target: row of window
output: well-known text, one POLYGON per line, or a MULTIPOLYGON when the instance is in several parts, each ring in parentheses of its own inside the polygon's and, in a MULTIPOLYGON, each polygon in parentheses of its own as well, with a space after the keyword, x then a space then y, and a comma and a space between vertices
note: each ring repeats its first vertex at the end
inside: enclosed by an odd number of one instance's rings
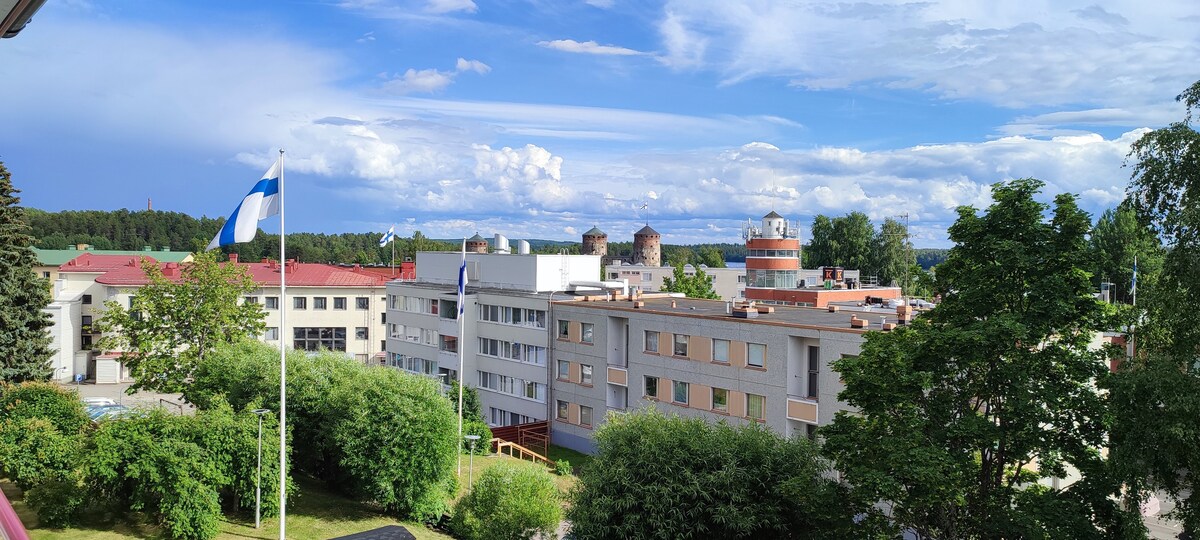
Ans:
MULTIPOLYGON (((589 344, 594 343, 594 324, 583 322, 581 326, 580 342, 589 344)), ((570 325, 571 321, 565 320, 558 320, 558 339, 569 339, 570 335, 570 325)))
POLYGON ((443 318, 452 319, 457 318, 457 301, 415 297, 409 297, 389 294, 387 302, 389 309, 401 311, 431 315, 439 315, 443 318))
MULTIPOLYGON (((746 417, 758 420, 765 420, 765 396, 746 393, 745 398, 745 407, 746 417)), ((712 386, 711 391, 711 410, 728 414, 729 410, 729 390, 712 386)), ((672 381, 672 394, 669 401, 681 405, 689 405, 690 384, 682 381, 672 381)), ((644 376, 644 396, 648 398, 665 399, 668 397, 659 395, 659 378, 652 376, 644 376)))
POLYGON ((747 251, 747 257, 776 257, 799 258, 799 250, 771 250, 751 249, 747 251))
MULTIPOLYGON (((292 297, 293 303, 293 309, 300 310, 304 310, 308 309, 308 297, 298 296, 292 297)), ((264 308, 270 310, 275 310, 279 308, 279 297, 275 296, 268 296, 263 297, 264 303, 264 308)), ((313 310, 324 310, 328 309, 328 297, 312 297, 313 310)), ((369 297, 355 297, 355 305, 357 310, 367 310, 371 307, 369 297)), ((333 310, 346 310, 348 297, 333 297, 333 310)), ((257 296, 245 296, 246 303, 259 303, 259 297, 257 296)))
MULTIPOLYGON (((593 424, 593 411, 592 407, 579 405, 579 425, 590 428, 593 424)), ((556 415, 556 419, 569 422, 569 409, 570 403, 562 400, 557 400, 556 415)))
POLYGON ((398 324, 389 324, 389 335, 394 338, 401 339, 415 343, 434 346, 439 344, 439 335, 436 330, 398 324))
POLYGON ((547 357, 547 351, 545 347, 523 344, 495 339, 480 337, 479 342, 479 355, 489 356, 542 366, 546 365, 547 357))
MULTIPOLYGON (((765 344, 745 343, 747 366, 765 368, 766 348, 765 344)), ((712 338, 712 362, 730 363, 731 340, 712 338)), ((673 340, 671 352, 673 356, 689 357, 689 345, 691 336, 682 334, 673 334, 673 340)), ((653 331, 644 331, 644 351, 651 353, 660 353, 659 332, 653 331)))
POLYGON ((325 349, 337 351, 346 351, 346 340, 347 332, 345 327, 295 327, 293 331, 293 348, 297 350, 314 351, 321 349, 325 349))
POLYGON ((536 418, 500 409, 494 407, 490 407, 490 425, 498 427, 524 424, 538 421, 536 418))
POLYGON ((579 384, 590 386, 593 384, 593 366, 586 364, 581 364, 580 377, 580 381, 571 381, 570 376, 570 362, 566 360, 558 360, 557 365, 557 379, 564 381, 575 382, 579 384))
POLYGON ((546 398, 546 385, 544 384, 503 375, 483 371, 479 371, 479 388, 490 390, 519 397, 523 397, 544 403, 546 398))
POLYGON ((546 328, 546 311, 540 310, 493 305, 479 304, 478 309, 479 321, 541 328, 546 328))
POLYGON ((401 354, 393 354, 391 365, 394 367, 417 374, 432 375, 437 372, 437 362, 417 357, 401 354))
POLYGON ((765 270, 747 269, 747 286, 762 288, 796 288, 799 282, 799 272, 796 270, 765 270))

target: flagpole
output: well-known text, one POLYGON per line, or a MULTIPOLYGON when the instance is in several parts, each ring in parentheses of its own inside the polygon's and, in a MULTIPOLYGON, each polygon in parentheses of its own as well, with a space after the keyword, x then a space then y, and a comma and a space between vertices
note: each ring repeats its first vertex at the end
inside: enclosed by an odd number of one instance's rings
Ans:
POLYGON ((286 294, 286 279, 287 263, 285 245, 286 237, 284 225, 284 151, 281 147, 279 151, 280 178, 279 184, 280 246, 280 284, 281 288, 280 299, 281 303, 280 310, 281 315, 280 332, 280 428, 279 506, 280 510, 279 525, 279 540, 286 540, 286 487, 287 481, 286 446, 286 337, 287 333, 286 318, 287 309, 286 294))
POLYGON ((395 245, 394 234, 390 240, 391 246, 391 264, 392 276, 395 277, 395 245))
POLYGON ((459 385, 458 400, 458 445, 459 449, 458 456, 458 475, 461 479, 461 470, 462 460, 461 451, 463 443, 463 413, 464 379, 465 319, 464 315, 465 293, 465 263, 466 251, 464 238, 462 246, 462 268, 460 268, 460 287, 458 311, 459 332, 457 345, 459 360, 458 381, 459 385))

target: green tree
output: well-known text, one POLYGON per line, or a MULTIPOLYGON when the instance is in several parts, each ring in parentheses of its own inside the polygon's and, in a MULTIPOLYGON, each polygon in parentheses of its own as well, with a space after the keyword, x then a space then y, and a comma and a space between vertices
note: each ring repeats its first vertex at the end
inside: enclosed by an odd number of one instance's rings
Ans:
POLYGON ((689 298, 716 299, 721 298, 712 290, 712 276, 707 275, 701 268, 695 266, 693 275, 687 275, 683 264, 679 264, 674 267, 673 276, 664 278, 663 291, 683 293, 689 298))
POLYGON ((814 443, 804 438, 784 439, 759 424, 732 426, 724 422, 713 424, 703 419, 666 416, 651 408, 609 417, 594 437, 598 450, 592 462, 583 469, 573 491, 567 515, 574 535, 581 540, 637 538, 799 538, 812 539, 849 537, 852 513, 843 500, 845 494, 837 482, 825 477, 829 464, 821 459, 814 443))
POLYGON ((910 270, 916 262, 906 226, 895 219, 887 218, 874 238, 873 243, 873 261, 869 267, 878 273, 880 285, 896 285, 902 287, 906 294, 912 294, 914 274, 910 270))
POLYGON ((1097 286, 1102 282, 1112 283, 1112 301, 1132 304, 1132 275, 1135 259, 1138 267, 1138 283, 1143 299, 1155 281, 1163 263, 1165 251, 1153 231, 1139 223, 1134 209, 1124 203, 1117 208, 1105 211, 1096 223, 1090 238, 1090 245, 1095 266, 1093 270, 1093 279, 1097 286))
POLYGON ((699 248, 698 263, 706 266, 710 268, 722 268, 726 267, 725 256, 721 250, 714 246, 707 246, 699 248))
MULTIPOLYGON (((1200 332, 1191 315, 1200 299, 1200 239, 1195 235, 1200 228, 1200 133, 1193 128, 1193 116, 1200 107, 1200 80, 1175 98, 1186 106, 1185 119, 1145 134, 1133 144, 1129 156, 1133 171, 1128 200, 1143 223, 1148 223, 1168 246, 1155 285, 1147 291, 1139 291, 1138 304, 1145 312, 1132 332, 1137 354, 1123 365, 1109 387, 1115 419, 1110 455, 1128 486, 1130 505, 1140 502, 1152 491, 1163 490, 1177 504, 1172 516, 1182 521, 1187 531, 1200 531, 1200 500, 1193 494, 1200 472, 1200 447, 1194 442, 1200 438, 1200 367, 1195 360, 1200 349, 1200 332)), ((1139 289, 1143 281, 1139 257, 1139 289)))
POLYGON ((68 435, 61 432, 49 420, 34 417, 0 422, 0 467, 5 477, 10 478, 20 489, 27 490, 49 480, 61 480, 67 478, 80 456, 80 446, 81 438, 79 434, 68 435))
POLYGON ((32 270, 38 261, 32 249, 34 240, 24 219, 24 210, 20 205, 19 191, 13 186, 11 176, 4 164, 0 161, 0 329, 0 381, 19 382, 29 380, 45 380, 51 376, 50 357, 52 353, 50 336, 47 330, 51 325, 50 316, 42 310, 50 303, 49 286, 32 270))
POLYGON ((259 304, 242 302, 242 297, 257 287, 244 266, 218 263, 211 252, 200 252, 191 264, 182 265, 179 278, 165 276, 161 266, 147 260, 142 265, 149 284, 137 289, 128 309, 114 301, 105 302, 105 311, 97 323, 105 334, 100 343, 103 348, 122 352, 122 359, 136 381, 129 390, 148 389, 163 392, 181 392, 197 367, 217 345, 259 335, 262 331, 264 314, 259 304))
POLYGON ((69 435, 79 434, 90 421, 76 392, 66 389, 54 383, 30 381, 18 384, 0 384, 0 421, 18 421, 25 419, 37 418, 47 420, 61 433, 69 435))
POLYGON ((553 537, 562 516, 560 497, 553 479, 543 466, 515 464, 499 464, 485 470, 466 495, 456 503, 450 525, 456 536, 465 540, 526 540, 536 536, 553 537))
POLYGON ((872 268, 872 246, 875 235, 874 229, 867 215, 861 212, 851 212, 844 216, 833 219, 833 235, 836 240, 834 247, 833 259, 836 265, 852 269, 864 269, 877 273, 877 269, 872 268))
POLYGON ((807 260, 805 261, 806 267, 813 268, 824 266, 833 266, 835 262, 835 253, 837 246, 832 220, 825 215, 817 215, 814 219, 811 231, 812 237, 809 247, 805 252, 807 260))
POLYGON ((1070 195, 1057 195, 1050 222, 1042 220, 1048 207, 1033 200, 1043 183, 1027 178, 993 186, 993 203, 982 216, 965 206, 948 234, 956 244, 937 272, 938 289, 949 292, 939 306, 910 326, 887 333, 869 333, 859 356, 842 358, 833 365, 846 383, 839 397, 857 410, 838 413, 833 424, 822 430, 828 451, 868 517, 865 523, 877 534, 894 534, 906 528, 932 538, 1134 538, 1144 534, 1138 513, 1123 510, 1112 498, 1121 491, 1100 451, 1107 441, 1107 408, 1098 388, 1108 376, 1105 353, 1088 347, 1106 321, 1103 306, 1091 296, 1085 235, 1091 222, 1070 195), (1080 477, 1066 488, 1049 488, 1051 478, 1066 478, 1069 470, 1080 477), (887 515, 875 502, 885 502, 887 515))

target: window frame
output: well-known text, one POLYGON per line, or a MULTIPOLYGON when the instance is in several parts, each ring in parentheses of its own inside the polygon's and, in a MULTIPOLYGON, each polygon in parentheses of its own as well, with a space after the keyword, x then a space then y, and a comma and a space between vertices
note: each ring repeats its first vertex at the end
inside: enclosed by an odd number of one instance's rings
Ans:
POLYGON ((674 356, 687 358, 689 350, 688 343, 689 345, 690 335, 680 334, 673 334, 673 343, 672 352, 674 356), (682 348, 682 354, 680 351, 682 348))
POLYGON ((729 408, 728 404, 729 392, 727 389, 716 387, 712 387, 711 392, 712 392, 711 399, 711 410, 728 414, 729 408), (723 406, 718 408, 718 392, 722 393, 723 397, 723 406))
POLYGON ((677 381, 672 381, 672 403, 684 405, 688 405, 689 403, 690 384, 687 382, 675 380, 677 381), (681 388, 682 389, 683 400, 678 399, 680 394, 681 388))
POLYGON ((589 427, 593 427, 594 416, 593 418, 594 412, 592 407, 580 405, 580 426, 589 427), (587 420, 585 422, 585 415, 587 420))
POLYGON ((556 376, 557 380, 569 381, 570 372, 569 369, 570 363, 568 360, 560 359, 557 362, 557 367, 556 376))
POLYGON ((279 296, 265 296, 264 299, 264 309, 269 310, 279 310, 279 296))
POLYGON ((749 367, 760 368, 765 369, 766 354, 766 345, 757 343, 747 343, 746 358, 748 368, 749 367), (754 364, 751 359, 755 356, 750 352, 756 348, 761 348, 762 353, 761 356, 761 362, 758 364, 754 364))
POLYGON ((593 383, 593 365, 581 364, 581 368, 580 373, 581 373, 580 384, 582 385, 591 386, 593 383))
POLYGON ((580 342, 583 343, 594 344, 594 323, 581 322, 580 342))
POLYGON ((558 322, 558 328, 557 339, 563 340, 569 338, 570 321, 559 319, 558 322))
POLYGON ((730 356, 731 340, 715 338, 712 341, 713 354, 712 352, 712 361, 726 364, 730 363, 730 356), (724 358, 718 358, 718 343, 723 344, 724 350, 724 358))
POLYGON ((659 399, 659 377, 655 376, 643 375, 643 397, 646 398, 659 399), (654 384, 650 384, 652 380, 654 384), (651 388, 654 391, 651 393, 651 388))
POLYGON ((347 297, 333 297, 333 310, 347 310, 347 297))
POLYGON ((644 347, 644 352, 658 354, 660 346, 659 341, 660 337, 659 332, 655 331, 644 330, 644 337, 643 341, 644 347), (650 337, 653 336, 653 349, 650 348, 650 337))
POLYGON ((356 297, 356 310, 370 310, 370 297, 356 297))
POLYGON ((313 310, 327 310, 327 297, 313 297, 313 310))
POLYGON ((747 393, 745 405, 746 407, 745 412, 746 418, 758 421, 765 421, 765 413, 766 409, 765 404, 766 397, 761 395, 747 393), (751 406, 752 398, 759 398, 759 411, 762 416, 754 416, 752 413, 752 408, 751 406))
POLYGON ((307 297, 297 296, 293 298, 293 310, 307 310, 307 297))
POLYGON ((355 340, 365 340, 369 339, 369 327, 355 327, 355 340))
POLYGON ((569 402, 562 400, 556 400, 556 419, 565 421, 569 420, 569 402))

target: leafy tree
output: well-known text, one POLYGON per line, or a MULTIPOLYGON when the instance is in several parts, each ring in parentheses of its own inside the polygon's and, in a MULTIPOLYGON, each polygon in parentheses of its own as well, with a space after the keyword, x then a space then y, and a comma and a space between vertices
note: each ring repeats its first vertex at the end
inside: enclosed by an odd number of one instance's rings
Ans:
POLYGON ((805 438, 784 439, 758 424, 734 426, 724 423, 712 424, 703 419, 665 416, 652 408, 627 414, 610 416, 594 436, 598 451, 590 465, 582 470, 567 513, 574 535, 582 540, 637 538, 847 538, 852 515, 843 501, 845 494, 836 482, 825 477, 829 465, 819 458, 815 444, 805 438))
POLYGON ((150 283, 136 290, 129 309, 114 301, 107 301, 98 325, 105 334, 100 343, 104 349, 122 351, 122 359, 136 381, 129 391, 148 389, 163 392, 181 392, 197 367, 217 345, 255 336, 262 333, 264 312, 259 304, 242 302, 242 297, 257 287, 243 266, 218 263, 211 252, 198 253, 193 262, 182 266, 180 279, 164 276, 161 266, 145 260, 142 268, 150 283))
POLYGON ((872 260, 872 246, 875 235, 874 228, 867 215, 861 212, 852 212, 844 216, 833 219, 832 226, 835 240, 833 258, 835 265, 853 269, 870 269, 872 260))
MULTIPOLYGON (((469 420, 485 421, 477 388, 466 386, 463 389, 463 399, 464 419, 469 420)), ((456 380, 451 380, 450 387, 446 394, 447 398, 450 399, 453 411, 457 416, 458 410, 458 396, 460 383, 456 380)))
POLYGON ((686 274, 683 264, 679 264, 674 267, 673 277, 664 278, 663 290, 669 292, 676 292, 685 294, 688 298, 717 299, 721 298, 712 290, 712 276, 707 275, 701 268, 695 266, 693 275, 686 274))
POLYGON ((90 421, 76 392, 64 388, 54 383, 28 381, 20 384, 0 384, 0 421, 18 421, 25 419, 37 418, 47 420, 60 432, 67 435, 78 435, 90 421))
MULTIPOLYGON (((1154 287, 1147 291, 1139 291, 1139 307, 1146 310, 1133 335, 1137 354, 1119 370, 1110 387, 1114 421, 1111 456, 1127 485, 1131 505, 1141 502, 1151 491, 1164 490, 1176 504, 1174 515, 1191 533, 1200 530, 1200 500, 1192 494, 1200 471, 1200 449, 1195 442, 1200 436, 1200 367, 1196 360, 1200 345, 1200 332, 1191 315, 1200 299, 1200 237, 1200 133, 1193 128, 1193 114, 1200 109, 1200 80, 1176 98, 1187 106, 1184 120, 1147 133, 1133 144, 1128 158, 1134 162, 1128 202, 1168 247, 1154 287)), ((1139 267, 1139 286, 1143 282, 1139 267)))
POLYGON ((19 382, 29 380, 45 380, 51 376, 50 357, 52 353, 50 346, 51 341, 47 330, 51 325, 50 316, 42 311, 51 302, 47 282, 35 274, 33 269, 37 262, 36 256, 31 248, 34 241, 23 218, 24 210, 20 206, 19 190, 13 187, 11 174, 0 161, 0 328, 4 329, 0 334, 0 381, 19 382))
POLYGON ((1105 352, 1089 350, 1090 341, 1105 324, 1104 307, 1091 296, 1085 235, 1091 222, 1069 194, 1056 196, 1052 220, 1042 221, 1047 206, 1033 200, 1043 183, 1027 178, 993 186, 993 205, 980 217, 973 208, 963 207, 949 233, 956 245, 937 272, 938 289, 949 292, 939 306, 907 328, 868 335, 859 356, 842 358, 833 365, 846 383, 839 397, 858 411, 838 413, 834 423, 823 430, 827 451, 852 487, 853 499, 864 503, 867 529, 892 536, 904 528, 932 538, 1134 538, 1144 534, 1138 513, 1122 509, 1112 498, 1121 491, 1099 450, 1107 443, 1106 406, 1097 386, 1108 378, 1105 352), (1051 478, 1065 478, 1070 470, 1081 478, 1066 488, 1049 488, 1051 478))
POLYGON ((49 480, 61 480, 69 477, 70 473, 80 454, 80 435, 64 435, 49 420, 34 417, 0 422, 0 467, 5 477, 11 479, 20 489, 27 490, 49 480))
POLYGON ((505 463, 488 468, 472 486, 470 492, 456 503, 450 527, 457 537, 466 540, 525 540, 537 536, 552 537, 561 519, 562 512, 559 493, 552 478, 545 468, 533 465, 505 463))
POLYGON ((908 238, 907 228, 897 220, 888 217, 880 228, 873 241, 873 259, 871 265, 871 269, 877 272, 880 285, 900 285, 906 294, 912 294, 914 275, 911 271, 911 267, 916 264, 912 249, 912 245, 908 238))
POLYGON ((699 248, 698 256, 698 263, 711 268, 722 268, 726 267, 725 256, 721 250, 714 246, 706 246, 699 248))
POLYGON ((812 237, 811 242, 805 253, 807 258, 805 262, 806 267, 813 268, 824 266, 831 266, 835 264, 836 239, 832 220, 825 215, 817 215, 814 219, 811 231, 812 237))
POLYGON ((1132 303, 1132 275, 1135 259, 1138 266, 1138 285, 1143 295, 1151 288, 1162 266, 1165 251, 1153 231, 1139 223, 1134 209, 1127 204, 1105 211, 1096 224, 1089 239, 1095 266, 1093 273, 1094 283, 1112 282, 1112 301, 1132 303))

